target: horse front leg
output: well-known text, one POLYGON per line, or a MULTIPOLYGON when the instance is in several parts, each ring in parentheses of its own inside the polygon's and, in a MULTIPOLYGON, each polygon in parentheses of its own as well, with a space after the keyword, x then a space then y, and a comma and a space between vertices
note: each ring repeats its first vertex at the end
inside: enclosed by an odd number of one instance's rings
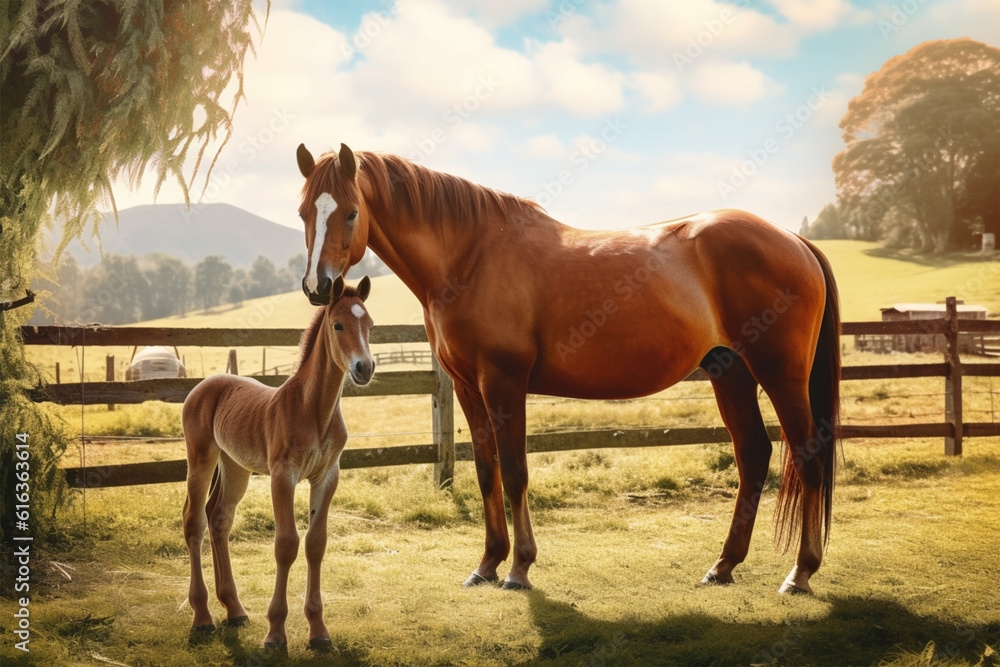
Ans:
POLYGON ((533 535, 527 499, 528 473, 526 450, 526 387, 506 375, 485 384, 483 392, 496 443, 500 466, 503 488, 510 503, 514 533, 514 557, 512 567, 503 584, 505 590, 523 590, 532 588, 527 574, 536 557, 537 549, 533 535))
POLYGON ((467 587, 496 582, 498 578, 496 570, 499 564, 507 558, 510 549, 499 462, 492 424, 481 394, 471 390, 461 383, 456 383, 456 393, 470 428, 477 476, 483 502, 486 533, 484 553, 480 563, 463 585, 467 587))
POLYGON ((272 471, 271 487, 273 508, 275 520, 275 540, 276 580, 272 599, 267 612, 269 631, 265 639, 265 648, 285 652, 287 645, 287 637, 285 631, 285 623, 287 616, 287 586, 289 570, 297 556, 299 541, 294 514, 294 493, 299 471, 285 468, 272 471))
POLYGON ((315 650, 326 652, 330 649, 331 643, 330 635, 323 618, 323 606, 320 581, 322 561, 326 550, 328 535, 328 517, 329 507, 337 487, 339 479, 339 462, 336 462, 325 475, 314 483, 311 480, 310 499, 310 521, 305 540, 305 550, 307 562, 307 581, 305 599, 305 613, 309 626, 309 646, 315 650))

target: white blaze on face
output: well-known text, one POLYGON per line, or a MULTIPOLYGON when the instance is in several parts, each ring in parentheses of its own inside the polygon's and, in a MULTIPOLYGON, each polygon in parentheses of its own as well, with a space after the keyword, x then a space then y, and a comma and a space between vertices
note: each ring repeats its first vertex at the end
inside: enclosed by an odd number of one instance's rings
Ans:
POLYGON ((315 236, 309 259, 309 264, 306 276, 306 286, 310 292, 315 293, 319 284, 318 265, 326 237, 329 217, 337 210, 337 203, 329 193, 322 193, 315 202, 316 209, 315 236))
POLYGON ((359 304, 354 304, 351 309, 352 314, 358 318, 362 318, 365 313, 365 309, 359 304))

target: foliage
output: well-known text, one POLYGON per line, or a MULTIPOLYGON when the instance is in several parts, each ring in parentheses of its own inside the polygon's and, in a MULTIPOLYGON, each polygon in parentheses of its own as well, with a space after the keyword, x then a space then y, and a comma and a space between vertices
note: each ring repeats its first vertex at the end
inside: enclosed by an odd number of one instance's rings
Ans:
POLYGON ((224 296, 233 276, 232 266, 220 255, 212 255, 205 258, 195 266, 194 296, 197 303, 206 309, 218 305, 224 296))
POLYGON ((833 164, 841 215, 853 238, 868 240, 887 239, 895 245, 937 252, 967 244, 973 231, 998 231, 1000 199, 995 186, 1000 173, 1000 49, 968 39, 927 42, 887 62, 881 70, 867 77, 862 94, 852 100, 840 124, 847 148, 836 157, 833 164))
MULTIPOLYGON (((47 0, 9 0, 0 5, 0 136, 0 301, 7 302, 22 295, 35 276, 39 231, 55 219, 65 222, 61 248, 91 220, 96 225, 95 208, 107 199, 114 205, 110 183, 123 176, 136 185, 149 164, 155 168, 157 189, 168 176, 180 182, 186 194, 210 142, 231 131, 231 114, 242 95, 242 73, 245 54, 253 49, 250 22, 256 22, 250 0, 206 0, 198 2, 115 0, 100 3, 47 0), (198 149, 196 164, 189 180, 181 171, 192 145, 198 149)), ((59 476, 44 477, 66 443, 23 398, 22 388, 33 380, 16 333, 32 312, 23 308, 4 314, 2 328, 3 349, 0 386, 4 431, 0 449, 3 498, 8 498, 13 445, 8 430, 35 429, 33 459, 38 467, 32 494, 33 507, 54 507, 60 492, 59 476)), ((8 540, 13 518, 4 501, 0 539, 8 540)), ((35 522, 32 528, 41 532, 45 525, 35 522)))
POLYGON ((848 231, 844 224, 838 208, 835 203, 829 203, 823 207, 816 219, 808 227, 804 236, 813 240, 821 240, 844 239, 848 238, 848 231))

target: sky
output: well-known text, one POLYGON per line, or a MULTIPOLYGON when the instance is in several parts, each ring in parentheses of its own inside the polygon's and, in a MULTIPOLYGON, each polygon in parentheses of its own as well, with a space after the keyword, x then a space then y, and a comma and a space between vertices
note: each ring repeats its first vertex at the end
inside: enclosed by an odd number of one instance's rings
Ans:
MULTIPOLYGON (((280 224, 301 228, 297 213, 302 182, 293 154, 302 142, 316 155, 340 147, 400 154, 426 166, 540 202, 556 220, 581 228, 623 228, 720 208, 741 208, 797 232, 805 215, 811 220, 835 195, 831 161, 844 146, 838 124, 869 73, 926 40, 969 37, 1000 47, 1000 3, 996 0, 897 0, 893 2, 834 0, 419 0, 377 1, 274 0, 256 59, 248 57, 245 75, 246 101, 236 111, 233 137, 223 151, 205 189, 203 171, 192 190, 193 203, 228 202, 280 224)), ((123 182, 114 187, 119 208, 154 202, 151 179, 134 192, 123 182)), ((167 182, 155 203, 183 202, 180 189, 167 182)))

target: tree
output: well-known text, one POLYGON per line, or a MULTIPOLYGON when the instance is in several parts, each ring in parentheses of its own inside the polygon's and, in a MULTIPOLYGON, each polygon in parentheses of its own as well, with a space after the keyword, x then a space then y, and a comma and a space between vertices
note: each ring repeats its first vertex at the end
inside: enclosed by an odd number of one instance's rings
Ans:
POLYGON ((178 258, 157 253, 145 257, 147 268, 144 273, 149 284, 152 297, 149 310, 143 314, 143 320, 155 319, 177 314, 183 315, 188 307, 192 286, 192 270, 178 258))
MULTIPOLYGON (((186 178, 181 170, 193 145, 200 156, 220 133, 231 133, 231 114, 242 95, 242 69, 247 51, 252 49, 251 22, 255 22, 251 0, 200 0, 196 2, 109 0, 102 2, 61 2, 38 0, 6 0, 0 9, 0 179, 0 303, 17 302, 36 274, 38 232, 55 217, 65 222, 60 250, 90 222, 97 232, 97 206, 108 200, 114 208, 111 185, 120 175, 137 185, 149 163, 155 164, 157 187, 168 177, 177 178, 186 192, 199 168, 186 178), (233 79, 238 83, 232 100, 224 93, 233 79)), ((32 524, 39 549, 55 528, 54 516, 64 488, 55 465, 67 442, 66 437, 24 393, 36 377, 26 361, 18 328, 32 315, 29 307, 0 312, 0 497, 13 497, 15 432, 29 431, 32 442, 32 524)), ((8 543, 13 526, 13 506, 6 501, 0 507, 0 540, 8 543)), ((5 565, 9 567, 11 550, 5 550, 5 565)))
POLYGON ((233 271, 232 267, 222 256, 212 255, 205 258, 196 265, 194 281, 194 299, 205 309, 219 305, 223 296, 231 282, 233 271))
POLYGON ((291 279, 290 289, 294 290, 299 289, 307 268, 306 254, 298 254, 288 259, 286 267, 291 279))
POLYGON ((100 264, 88 273, 87 280, 83 290, 80 313, 84 322, 96 322, 113 325, 130 323, 140 321, 144 312, 148 310, 151 297, 148 283, 134 256, 124 256, 109 254, 103 258, 100 264))
POLYGON ((984 181, 995 175, 1000 147, 1000 49, 969 39, 924 42, 907 53, 889 60, 879 71, 868 76, 862 94, 852 100, 840 124, 847 148, 833 162, 840 210, 861 237, 891 238, 925 251, 941 251, 957 245, 968 235, 975 218, 996 210, 998 194, 995 181, 986 189, 984 181))
POLYGON ((264 256, 258 256, 254 262, 247 276, 247 284, 245 290, 247 298, 256 298, 270 295, 285 291, 285 286, 279 277, 277 269, 273 262, 264 256))
POLYGON ((244 289, 238 284, 234 283, 229 287, 228 296, 228 302, 237 307, 242 306, 244 298, 244 289))
POLYGON ((828 203, 821 210, 818 216, 808 228, 807 238, 816 240, 843 239, 849 238, 846 227, 835 203, 828 203))

